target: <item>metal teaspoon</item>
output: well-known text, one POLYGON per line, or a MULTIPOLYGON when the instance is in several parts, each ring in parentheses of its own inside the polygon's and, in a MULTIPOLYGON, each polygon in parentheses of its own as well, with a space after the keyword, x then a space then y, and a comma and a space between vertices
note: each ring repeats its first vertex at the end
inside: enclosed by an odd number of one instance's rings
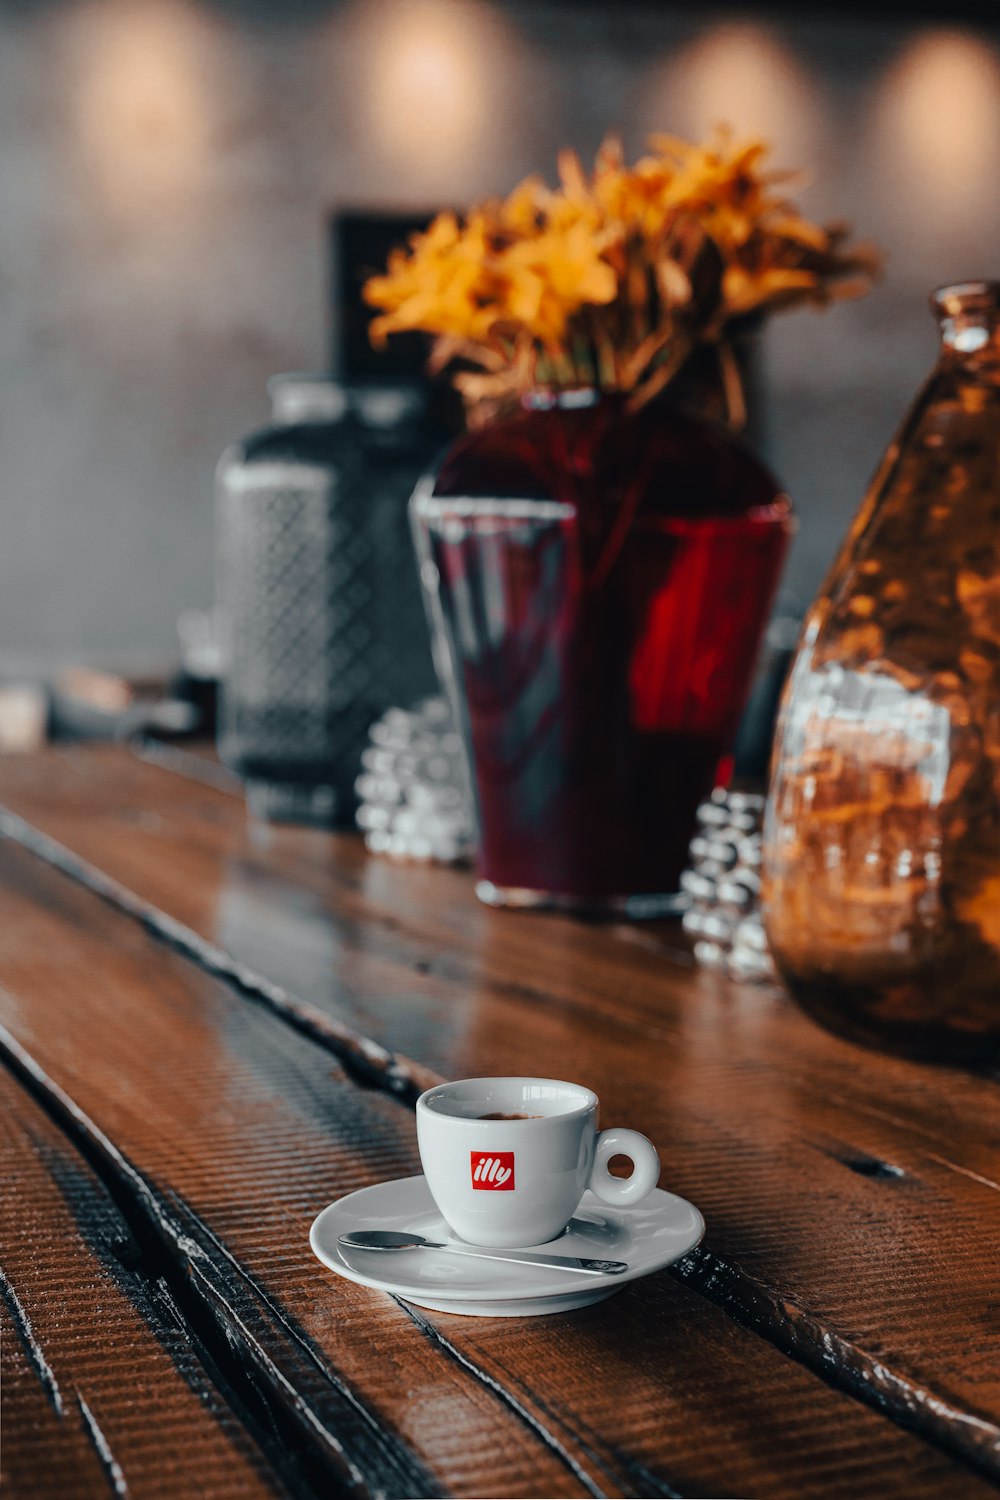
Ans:
POLYGON ((537 1266, 592 1275, 618 1275, 630 1269, 626 1262, 540 1254, 532 1251, 527 1252, 480 1248, 451 1242, 434 1242, 414 1233, 377 1230, 347 1232, 338 1236, 338 1243, 349 1248, 376 1251, 402 1251, 418 1249, 433 1249, 471 1257, 537 1266))

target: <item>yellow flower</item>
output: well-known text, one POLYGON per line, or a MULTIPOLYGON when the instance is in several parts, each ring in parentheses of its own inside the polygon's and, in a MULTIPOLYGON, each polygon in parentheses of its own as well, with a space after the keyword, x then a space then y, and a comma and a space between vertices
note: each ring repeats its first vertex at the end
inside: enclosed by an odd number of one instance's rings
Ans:
POLYGON ((725 268, 722 280, 723 297, 727 313, 736 318, 756 311, 766 303, 775 304, 789 298, 796 300, 817 290, 818 278, 812 271, 769 267, 754 271, 735 264, 725 268))
POLYGON ((648 161, 639 163, 632 171, 605 172, 595 183, 595 192, 607 216, 618 223, 630 234, 637 234, 654 241, 666 227, 672 208, 668 200, 669 180, 667 174, 659 164, 648 161))
POLYGON ((665 136, 651 137, 649 153, 630 167, 616 138, 605 140, 589 175, 574 152, 559 155, 559 186, 551 190, 538 176, 525 179, 503 200, 482 204, 461 221, 447 212, 390 257, 386 272, 367 281, 365 297, 380 313, 370 327, 376 344, 397 330, 421 329, 435 336, 438 368, 459 357, 486 373, 464 372, 460 379, 465 392, 497 401, 537 379, 606 384, 615 389, 655 391, 670 381, 699 342, 723 348, 734 320, 808 302, 819 304, 864 291, 879 267, 878 253, 865 246, 849 247, 843 226, 821 226, 804 219, 788 197, 792 174, 766 169, 767 144, 721 129, 700 145, 665 136))
POLYGON ((767 226, 769 233, 822 253, 826 252, 830 247, 830 236, 827 230, 792 213, 779 210, 776 216, 769 217, 767 226))
POLYGON ((502 227, 516 234, 529 235, 536 232, 552 194, 539 177, 532 175, 523 180, 500 206, 499 219, 502 227))
POLYGON ((512 319, 521 324, 545 345, 554 346, 563 339, 569 317, 585 304, 604 305, 613 302, 618 293, 618 280, 613 269, 602 257, 604 241, 594 235, 585 221, 579 220, 564 226, 549 227, 533 238, 514 243, 499 256, 498 267, 507 285, 506 305, 512 319))
POLYGON ((463 228, 452 213, 440 214, 425 234, 412 237, 409 255, 401 251, 392 252, 386 276, 369 278, 364 290, 366 302, 383 310, 383 315, 372 322, 370 331, 373 342, 380 345, 393 332, 419 330, 453 338, 476 340, 486 338, 499 313, 495 300, 498 288, 489 266, 489 223, 483 214, 472 214, 463 228))
POLYGON ((786 203, 772 191, 772 184, 784 178, 785 174, 764 173, 760 166, 769 149, 763 141, 753 140, 734 145, 729 131, 722 129, 705 145, 694 146, 671 137, 655 136, 650 141, 660 155, 651 159, 673 167, 673 176, 665 190, 665 202, 673 212, 695 214, 723 250, 735 251, 746 244, 757 229, 777 215, 793 231, 802 235, 823 236, 823 231, 788 213, 786 203))

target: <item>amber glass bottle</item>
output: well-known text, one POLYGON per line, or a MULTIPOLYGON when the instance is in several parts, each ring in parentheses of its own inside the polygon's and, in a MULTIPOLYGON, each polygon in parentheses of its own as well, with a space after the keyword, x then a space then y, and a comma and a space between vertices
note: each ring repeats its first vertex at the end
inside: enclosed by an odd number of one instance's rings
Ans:
POLYGON ((794 995, 818 1019, 856 1038, 910 1054, 959 1059, 990 1059, 1000 1054, 1000 282, 945 287, 932 300, 942 328, 941 359, 882 464, 811 615, 783 704, 765 835, 765 921, 775 958, 794 995))

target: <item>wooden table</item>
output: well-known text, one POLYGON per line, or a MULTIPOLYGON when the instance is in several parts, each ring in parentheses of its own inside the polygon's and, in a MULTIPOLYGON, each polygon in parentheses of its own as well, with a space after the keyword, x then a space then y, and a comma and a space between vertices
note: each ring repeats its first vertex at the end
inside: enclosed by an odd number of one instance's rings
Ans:
POLYGON ((475 902, 468 873, 398 867, 366 856, 356 838, 248 825, 238 790, 212 763, 169 751, 154 764, 123 748, 76 747, 0 761, 0 1160, 1 1492, 3 1497, 319 1495, 889 1497, 988 1495, 1000 1480, 1000 1096, 994 1079, 870 1055, 815 1028, 775 989, 736 985, 695 970, 671 927, 601 926, 487 910, 475 902), (660 1144, 666 1185, 697 1203, 709 1223, 704 1246, 677 1265, 592 1308, 541 1319, 481 1320, 429 1313, 330 1276, 308 1250, 308 1224, 324 1205, 353 1188, 418 1171, 412 1101, 435 1077, 525 1072, 581 1079, 601 1093, 606 1121, 633 1124, 660 1144))

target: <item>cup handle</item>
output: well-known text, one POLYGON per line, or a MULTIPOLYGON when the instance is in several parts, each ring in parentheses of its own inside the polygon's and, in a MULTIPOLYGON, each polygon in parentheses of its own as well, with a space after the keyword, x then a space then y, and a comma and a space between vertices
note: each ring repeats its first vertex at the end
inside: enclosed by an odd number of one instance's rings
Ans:
POLYGON ((622 1128, 613 1128, 601 1132, 597 1140, 595 1158, 589 1186, 599 1200, 611 1206, 624 1207, 635 1206, 648 1196, 656 1185, 660 1172, 660 1159, 654 1146, 645 1136, 633 1130, 622 1128), (607 1163, 616 1155, 624 1155, 633 1162, 633 1174, 628 1178, 620 1178, 610 1174, 607 1163))

